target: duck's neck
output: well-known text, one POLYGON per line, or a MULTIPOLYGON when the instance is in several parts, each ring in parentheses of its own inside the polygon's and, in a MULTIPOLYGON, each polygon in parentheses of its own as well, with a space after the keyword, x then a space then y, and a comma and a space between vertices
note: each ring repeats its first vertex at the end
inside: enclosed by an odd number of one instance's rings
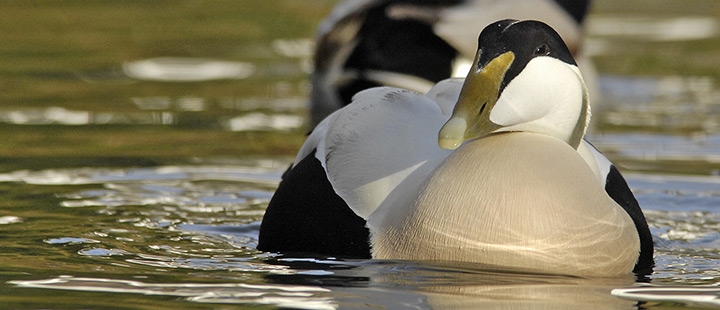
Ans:
POLYGON ((495 132, 530 132, 548 135, 565 142, 573 148, 577 150, 582 141, 591 117, 588 93, 580 72, 576 66, 563 64, 558 65, 558 61, 548 57, 541 57, 529 62, 523 73, 517 77, 507 85, 504 91, 505 95, 501 95, 491 112, 489 118, 491 122, 501 127, 495 132))
POLYGON ((579 115, 578 120, 570 136, 567 141, 570 146, 577 150, 582 140, 585 135, 591 119, 591 108, 589 102, 589 96, 587 87, 584 82, 582 76, 576 67, 572 69, 577 74, 577 78, 582 82, 580 84, 582 88, 582 104, 579 115))

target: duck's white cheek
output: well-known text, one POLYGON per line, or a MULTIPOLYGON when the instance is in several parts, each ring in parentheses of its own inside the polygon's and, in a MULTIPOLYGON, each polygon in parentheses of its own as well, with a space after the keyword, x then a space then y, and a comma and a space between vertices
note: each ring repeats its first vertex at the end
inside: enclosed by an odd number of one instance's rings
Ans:
POLYGON ((505 88, 500 95, 497 102, 490 115, 490 120, 495 124, 506 127, 537 120, 547 115, 550 110, 553 103, 552 94, 557 78, 563 75, 557 70, 566 70, 566 66, 556 59, 548 57, 537 57, 530 61, 526 66, 505 88))

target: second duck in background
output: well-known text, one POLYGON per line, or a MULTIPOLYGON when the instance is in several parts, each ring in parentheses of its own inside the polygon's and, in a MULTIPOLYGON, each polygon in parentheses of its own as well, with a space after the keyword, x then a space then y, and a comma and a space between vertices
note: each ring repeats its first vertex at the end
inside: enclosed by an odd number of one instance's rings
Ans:
POLYGON ((598 93, 595 83, 595 70, 588 58, 583 55, 582 42, 582 25, 590 4, 589 0, 346 0, 337 5, 330 15, 318 27, 310 107, 310 125, 313 129, 321 120, 334 111, 348 104, 358 91, 377 86, 392 86, 425 93, 437 82, 450 77, 465 77, 476 50, 476 37, 478 32, 492 22, 508 18, 523 20, 540 20, 550 25, 558 32, 573 54, 584 76, 594 103, 598 102, 598 93))

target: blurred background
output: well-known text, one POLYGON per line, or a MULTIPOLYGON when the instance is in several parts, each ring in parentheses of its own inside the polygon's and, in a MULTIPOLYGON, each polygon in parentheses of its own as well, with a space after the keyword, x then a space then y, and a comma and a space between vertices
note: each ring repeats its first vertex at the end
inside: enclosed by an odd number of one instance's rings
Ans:
MULTIPOLYGON (((89 157, 106 165, 125 165, 125 160, 134 159, 135 164, 192 157, 219 157, 253 155, 293 155, 303 140, 315 29, 336 2, 315 0, 304 3, 280 0, 263 3, 252 1, 155 1, 143 4, 133 1, 94 1, 89 3, 70 1, 4 1, 0 37, 0 123, 4 136, 0 143, 0 155, 8 165, 42 157, 31 165, 84 165, 89 157)), ((630 134, 635 140, 629 147, 611 137, 594 139, 612 158, 628 169, 654 169, 697 174, 717 173, 717 156, 699 149, 706 143, 717 145, 712 135, 719 132, 720 96, 716 87, 720 69, 719 3, 713 0, 675 1, 627 0, 594 1, 585 28, 585 48, 598 68, 603 105, 597 105, 593 118, 594 134, 630 134), (635 161, 651 158, 669 167, 648 167, 635 161), (653 144, 677 145, 678 139, 690 145, 672 151, 653 144), (642 134, 666 134, 669 143, 642 134), (675 160, 690 156, 691 160, 676 166, 675 160), (690 162, 701 167, 684 167, 690 162), (621 152, 626 146, 634 151, 621 152)))
MULTIPOLYGON (((328 309, 344 303, 329 302, 349 293, 368 297, 354 302, 390 302, 417 293, 416 284, 400 284, 386 278, 375 282, 372 273, 396 275, 392 266, 359 267, 361 272, 344 278, 325 262, 313 261, 301 266, 264 261, 269 257, 254 250, 259 221, 283 171, 305 140, 315 29, 337 2, 332 0, 152 1, 107 0, 85 1, 0 1, 0 228, 0 300, 13 308, 72 307, 113 308, 130 299, 137 308, 197 308, 215 302, 328 309), (319 286, 360 277, 370 281, 370 289, 324 291, 319 286), (220 286, 183 293, 187 283, 226 283, 257 283, 228 293, 220 286), (310 303, 288 304, 260 299, 268 296, 298 302, 287 290, 303 292, 310 303), (295 275, 286 287, 268 285, 268 276, 295 275), (134 295, 96 295, 88 291, 139 293, 134 295), (162 282, 180 286, 155 287, 142 284, 162 282), (373 284, 390 291, 379 298, 373 284), (141 283, 113 282, 107 279, 145 281, 141 283), (70 294, 45 288, 80 291, 70 294)), ((657 243, 655 283, 681 285, 718 284, 720 253, 720 70, 720 0, 594 0, 584 26, 585 48, 597 67, 601 102, 594 106, 590 140, 622 169, 645 211, 657 243)), ((411 265, 423 275, 439 276, 431 270, 411 265)))

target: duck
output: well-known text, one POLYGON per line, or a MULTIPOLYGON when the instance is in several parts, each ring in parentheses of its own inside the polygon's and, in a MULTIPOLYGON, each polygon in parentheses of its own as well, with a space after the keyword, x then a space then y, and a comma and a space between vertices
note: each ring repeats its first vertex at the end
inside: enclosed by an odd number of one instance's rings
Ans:
POLYGON ((564 40, 580 65, 595 102, 599 102, 599 93, 595 81, 595 69, 583 46, 582 28, 590 4, 590 0, 432 0, 347 0, 338 4, 320 24, 317 29, 309 105, 309 127, 313 128, 330 113, 350 103, 353 95, 361 90, 378 86, 392 86, 425 93, 436 83, 449 77, 462 77, 466 75, 476 50, 474 43, 478 31, 494 21, 508 18, 540 20, 554 27, 564 40))
POLYGON ((440 81, 424 94, 404 89, 384 86, 367 89, 356 94, 350 104, 334 112, 318 124, 301 148, 291 167, 284 175, 267 208, 260 226, 258 250, 297 255, 305 254, 355 258, 471 263, 507 270, 582 276, 607 276, 651 272, 653 265, 653 240, 642 210, 619 170, 584 138, 591 116, 588 89, 570 51, 554 28, 540 21, 507 19, 490 24, 479 34, 476 55, 466 79, 453 78, 440 81))

